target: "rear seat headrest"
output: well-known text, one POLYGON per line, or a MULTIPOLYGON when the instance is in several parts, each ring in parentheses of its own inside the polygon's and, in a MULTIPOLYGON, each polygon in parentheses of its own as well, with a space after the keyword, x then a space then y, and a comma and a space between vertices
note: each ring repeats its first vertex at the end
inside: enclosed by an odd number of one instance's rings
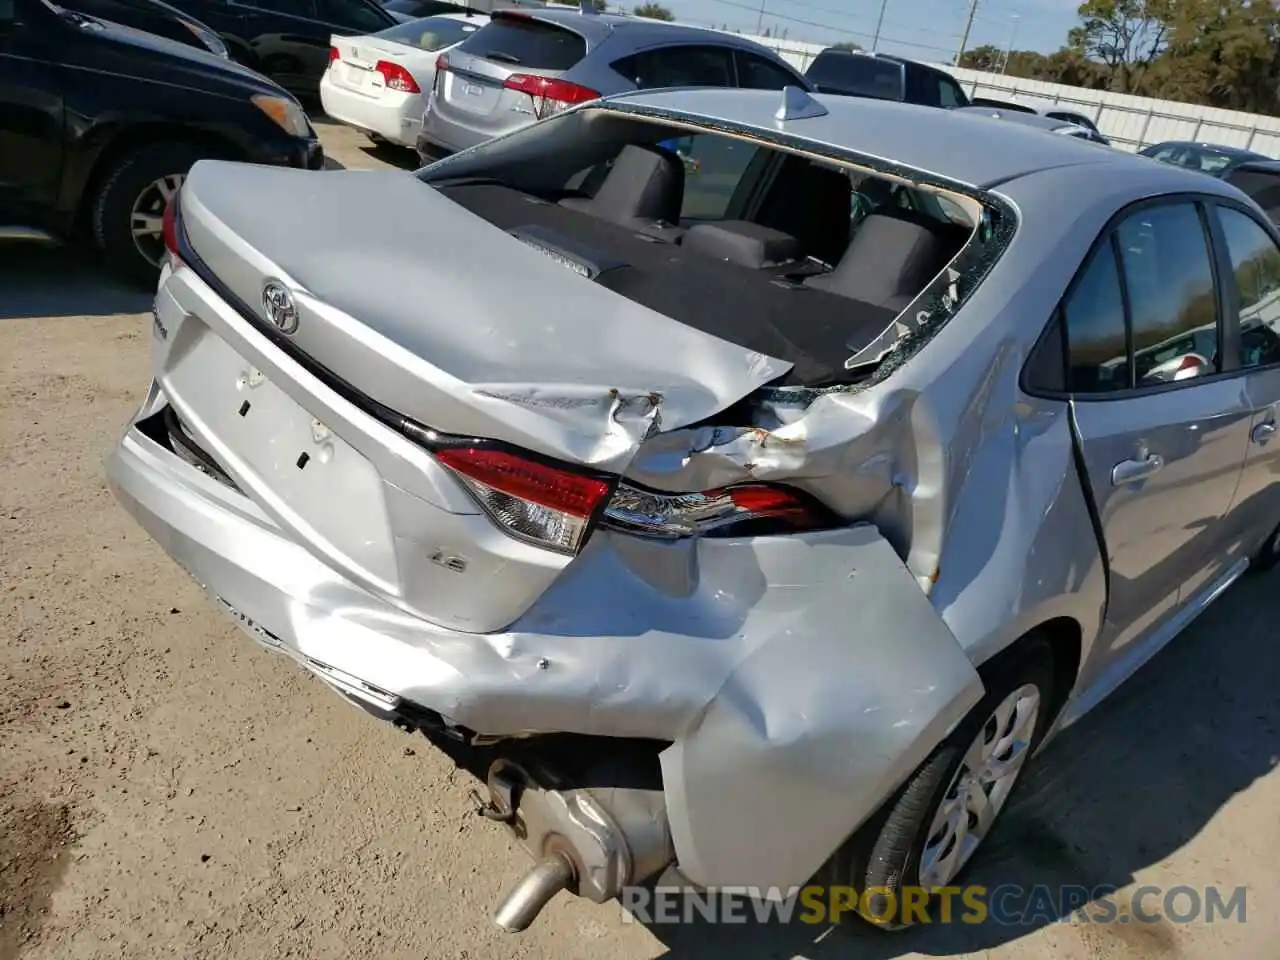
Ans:
POLYGON ((684 164, 678 154, 657 146, 626 145, 617 156, 595 196, 589 199, 567 199, 561 204, 620 224, 631 225, 636 221, 658 221, 678 225, 683 201, 685 174, 684 164))
POLYGON ((920 219, 870 214, 863 221, 833 272, 805 280, 806 285, 876 305, 900 310, 906 306, 942 268, 957 249, 940 224, 935 226, 920 219))

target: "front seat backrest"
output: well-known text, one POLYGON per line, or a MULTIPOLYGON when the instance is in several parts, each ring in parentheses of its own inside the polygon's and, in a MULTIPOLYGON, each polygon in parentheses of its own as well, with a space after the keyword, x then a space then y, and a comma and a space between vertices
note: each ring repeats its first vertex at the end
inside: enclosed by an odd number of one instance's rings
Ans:
POLYGON ((628 226, 636 226, 646 222, 679 223, 684 190, 685 170, 679 155, 662 147, 627 145, 618 155, 596 194, 590 198, 569 198, 561 201, 561 205, 628 226))
POLYGON ((864 219, 844 255, 832 272, 807 279, 804 285, 898 311, 902 310, 944 266, 954 251, 941 231, 917 220, 872 213, 864 219))

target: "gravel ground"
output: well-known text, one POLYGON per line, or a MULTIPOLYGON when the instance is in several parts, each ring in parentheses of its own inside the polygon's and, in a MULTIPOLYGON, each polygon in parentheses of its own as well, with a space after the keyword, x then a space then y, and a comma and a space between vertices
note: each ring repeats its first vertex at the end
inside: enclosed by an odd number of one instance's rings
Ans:
MULTIPOLYGON (((801 926, 645 926, 624 921, 620 910, 559 897, 528 933, 513 938, 491 927, 488 913, 527 863, 501 831, 470 815, 465 778, 427 745, 351 708, 286 660, 257 648, 212 610, 193 585, 113 502, 102 479, 101 455, 138 402, 147 379, 148 297, 117 287, 72 252, 0 248, 0 729, 0 960, 87 960, 91 958, 498 958, 873 958, 921 955, 1037 958, 1276 957, 1280 922, 1269 911, 1280 888, 1280 779, 1277 774, 1280 667, 1280 574, 1244 582, 1106 705, 1051 747, 971 878, 975 882, 1110 884, 1130 894, 1138 884, 1248 886, 1247 924, 1033 922, 1027 926, 931 928, 896 935, 801 926)), ((345 166, 374 167, 411 158, 366 148, 349 130, 323 126, 329 154, 345 166)))

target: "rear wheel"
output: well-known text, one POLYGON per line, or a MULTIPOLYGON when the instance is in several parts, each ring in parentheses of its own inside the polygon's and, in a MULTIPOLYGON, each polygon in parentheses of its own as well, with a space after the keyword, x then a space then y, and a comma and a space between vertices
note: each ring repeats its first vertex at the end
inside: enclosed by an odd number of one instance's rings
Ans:
POLYGON ((830 861, 831 883, 858 890, 858 911, 866 919, 885 929, 900 929, 924 918, 918 914, 940 888, 951 886, 992 829, 1021 778, 1027 760, 1041 742, 1052 718, 1054 670, 1052 653, 1047 643, 1037 639, 1020 648, 1014 657, 990 670, 984 677, 988 693, 946 741, 935 750, 880 813, 846 842, 830 861), (916 913, 904 908, 917 903, 916 913))
POLYGON ((1280 526, 1272 533, 1264 545, 1251 562, 1251 569, 1258 571, 1265 571, 1273 569, 1280 564, 1280 526))
POLYGON ((191 143, 171 142, 144 145, 120 157, 106 176, 92 204, 93 236, 108 266, 121 277, 141 285, 154 285, 165 251, 162 229, 162 219, 166 204, 183 182, 189 169, 198 160, 210 152, 191 143))

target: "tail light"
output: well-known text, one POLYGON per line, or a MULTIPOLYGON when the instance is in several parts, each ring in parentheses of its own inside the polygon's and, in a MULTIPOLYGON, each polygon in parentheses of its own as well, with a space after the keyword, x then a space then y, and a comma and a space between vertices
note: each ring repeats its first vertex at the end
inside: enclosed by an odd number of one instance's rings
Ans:
POLYGON ((399 64, 379 59, 375 65, 375 71, 383 76, 387 88, 401 92, 410 93, 421 93, 420 88, 416 81, 406 68, 399 64))
POLYGON ((505 88, 522 92, 531 96, 534 101, 535 116, 540 119, 550 116, 576 104, 596 99, 601 95, 595 90, 561 79, 519 74, 513 74, 504 81, 505 88))
POLYGON ((801 491, 785 486, 761 483, 748 483, 700 492, 669 494, 643 490, 623 482, 614 494, 602 516, 602 522, 609 527, 646 536, 677 538, 699 535, 732 536, 762 535, 820 529, 834 524, 836 519, 828 509, 801 491))
POLYGON ((445 54, 439 54, 435 63, 435 69, 437 73, 447 71, 449 68, 449 62, 445 54))
POLYGON ((331 64, 340 59, 339 49, 335 46, 330 46, 328 61, 331 64))
POLYGON ((181 190, 180 187, 167 203, 164 210, 162 220, 162 234, 165 247, 175 268, 180 262, 178 235, 178 207, 181 190))
POLYGON ((581 547, 591 519, 610 491, 610 483, 601 479, 552 466, 497 448, 474 445, 440 448, 434 451, 437 459, 454 473, 488 516, 503 530, 516 538, 572 555, 581 547))

